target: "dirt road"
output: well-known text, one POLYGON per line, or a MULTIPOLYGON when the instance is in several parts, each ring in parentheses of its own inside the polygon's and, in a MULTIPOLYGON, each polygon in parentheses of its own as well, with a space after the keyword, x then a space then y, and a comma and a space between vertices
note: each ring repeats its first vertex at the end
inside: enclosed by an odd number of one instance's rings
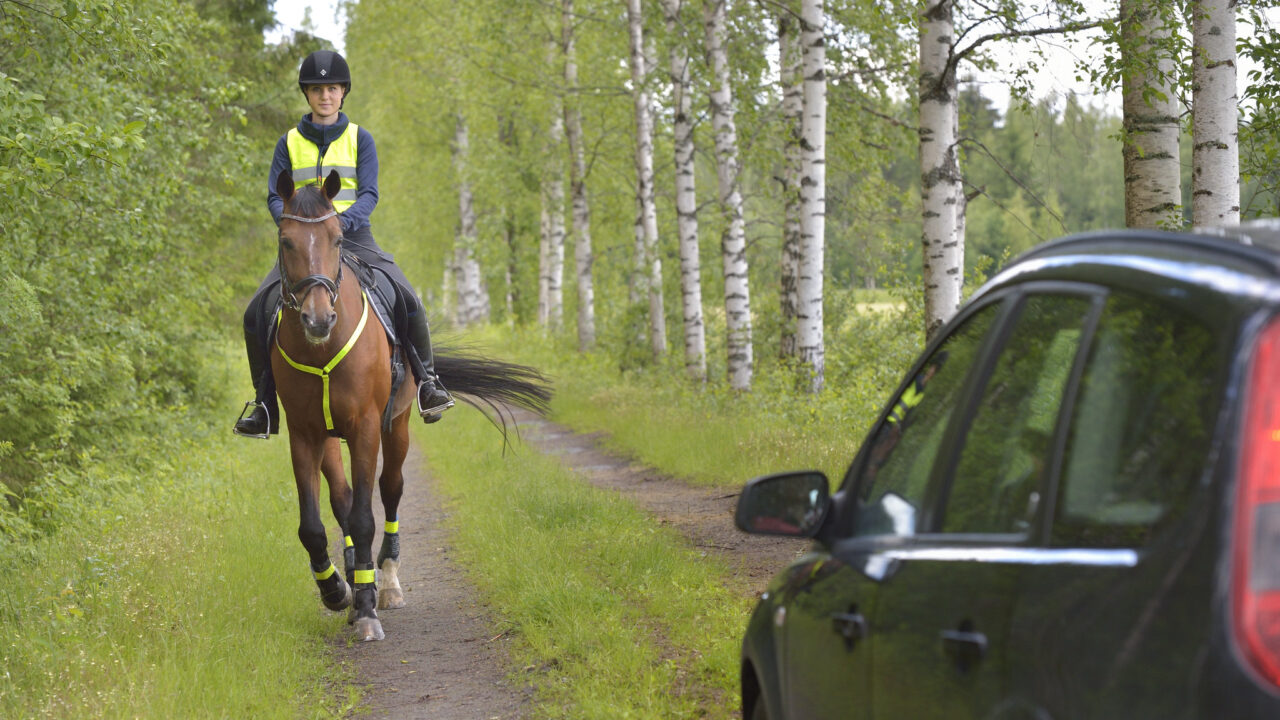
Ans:
MULTIPOLYGON (((407 608, 379 612, 388 638, 382 642, 345 645, 335 650, 340 659, 358 668, 358 681, 367 687, 366 704, 358 709, 359 717, 411 719, 490 720, 520 718, 532 689, 511 686, 505 679, 510 667, 502 638, 493 636, 483 608, 462 572, 450 559, 450 541, 442 526, 443 512, 433 498, 434 484, 416 448, 412 448, 405 468, 406 482, 402 505, 402 558, 401 581, 406 590, 407 608)), ((746 536, 733 527, 732 514, 737 495, 714 489, 695 488, 600 449, 598 435, 582 435, 523 411, 516 411, 521 436, 533 449, 556 457, 591 484, 621 494, 649 512, 658 523, 671 525, 706 553, 720 555, 732 570, 731 589, 747 594, 757 594, 775 572, 807 546, 792 539, 746 536)), ((379 503, 375 502, 378 528, 382 526, 379 503)))

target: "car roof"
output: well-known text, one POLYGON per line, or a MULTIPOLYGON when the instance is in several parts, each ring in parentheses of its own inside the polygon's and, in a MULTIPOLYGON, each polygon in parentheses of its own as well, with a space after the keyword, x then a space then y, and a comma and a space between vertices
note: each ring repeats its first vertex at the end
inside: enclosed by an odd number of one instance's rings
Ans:
POLYGON ((1129 229, 1094 231, 1067 236, 1035 247, 1011 262, 973 295, 972 300, 1004 286, 1029 280, 1070 280, 1156 290, 1169 286, 1199 287, 1219 296, 1230 296, 1249 305, 1280 306, 1280 219, 1268 219, 1226 228, 1197 229, 1187 232, 1129 229))

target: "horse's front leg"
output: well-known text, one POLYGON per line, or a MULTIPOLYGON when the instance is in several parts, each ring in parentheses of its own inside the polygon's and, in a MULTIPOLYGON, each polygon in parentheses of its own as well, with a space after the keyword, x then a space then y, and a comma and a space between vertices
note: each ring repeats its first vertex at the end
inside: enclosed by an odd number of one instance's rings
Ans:
POLYGON ((378 592, 378 608, 383 610, 405 607, 404 593, 398 578, 399 559, 400 555, 398 509, 403 489, 403 464, 407 454, 409 438, 408 433, 408 413, 404 412, 393 421, 392 429, 383 436, 383 465, 379 480, 380 495, 383 503, 386 521, 382 543, 377 559, 377 565, 381 573, 378 592))
POLYGON ((343 466, 340 445, 338 438, 329 437, 325 442, 321 465, 321 470, 328 483, 331 509, 343 533, 343 548, 344 574, 348 583, 353 583, 355 556, 353 539, 349 530, 348 519, 352 503, 352 494, 343 466))
POLYGON ((319 473, 323 443, 308 443, 297 434, 290 432, 290 442, 292 459, 299 500, 300 519, 298 532, 299 538, 310 558, 310 566, 320 591, 322 602, 328 609, 336 611, 346 607, 352 603, 351 588, 329 559, 325 530, 320 514, 318 497, 319 485, 319 473))
POLYGON ((348 518, 348 527, 354 542, 355 555, 353 615, 356 636, 360 641, 380 640, 385 637, 375 609, 377 599, 376 572, 371 549, 374 532, 374 522, 372 510, 372 493, 380 443, 378 423, 376 415, 372 422, 361 423, 356 433, 348 438, 354 487, 351 508, 348 518))

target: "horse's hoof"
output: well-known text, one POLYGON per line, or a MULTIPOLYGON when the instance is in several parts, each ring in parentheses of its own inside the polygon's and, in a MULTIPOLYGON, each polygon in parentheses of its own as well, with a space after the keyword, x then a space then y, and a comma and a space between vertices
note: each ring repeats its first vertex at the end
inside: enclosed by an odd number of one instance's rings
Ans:
POLYGON ((356 639, 361 642, 376 641, 383 640, 385 636, 379 620, 376 618, 363 617, 356 619, 354 626, 356 639))
POLYGON ((405 607, 406 604, 403 592, 400 588, 384 588, 379 591, 377 609, 381 610, 386 609, 396 609, 405 607))

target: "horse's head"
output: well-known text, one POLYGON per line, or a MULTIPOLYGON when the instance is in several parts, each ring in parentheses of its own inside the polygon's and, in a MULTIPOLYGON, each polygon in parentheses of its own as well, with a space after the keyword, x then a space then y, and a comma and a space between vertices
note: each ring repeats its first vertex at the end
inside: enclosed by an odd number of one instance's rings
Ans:
POLYGON ((343 239, 340 223, 331 202, 341 188, 338 171, 331 171, 321 188, 309 185, 297 191, 290 172, 282 171, 277 178, 276 189, 284 204, 279 230, 279 264, 282 292, 286 306, 299 312, 306 337, 310 342, 318 344, 326 342, 337 320, 336 305, 342 274, 341 249, 343 239), (328 292, 316 293, 317 286, 328 292))

